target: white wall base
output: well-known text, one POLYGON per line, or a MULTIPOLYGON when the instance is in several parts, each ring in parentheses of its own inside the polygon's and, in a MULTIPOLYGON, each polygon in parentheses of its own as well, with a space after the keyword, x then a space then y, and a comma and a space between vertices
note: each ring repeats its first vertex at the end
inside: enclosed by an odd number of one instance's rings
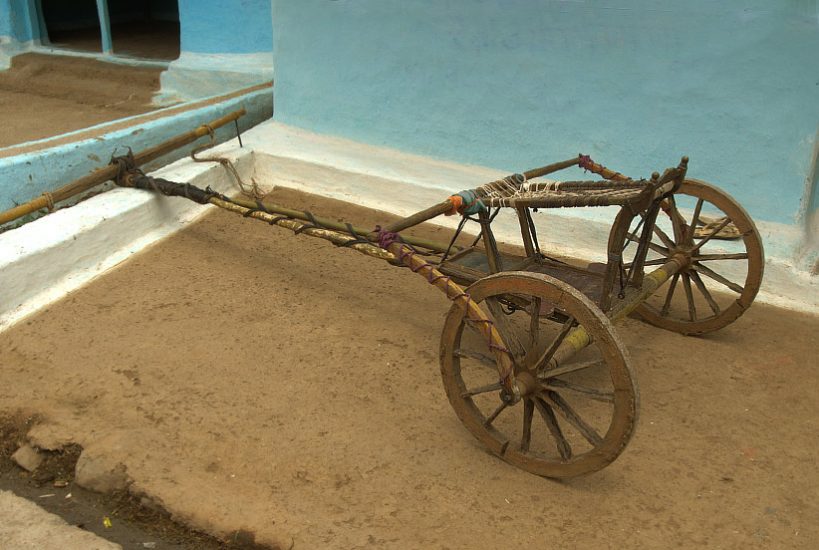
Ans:
POLYGON ((20 42, 9 36, 0 36, 0 71, 9 69, 11 66, 11 59, 15 56, 30 50, 35 47, 35 42, 33 41, 20 42))
POLYGON ((272 55, 268 53, 252 54, 196 54, 183 51, 179 58, 169 63, 167 70, 160 75, 161 89, 155 97, 154 102, 159 105, 163 105, 223 94, 234 90, 273 81, 272 55))
MULTIPOLYGON (((0 236, 0 331, 88 282, 144 248, 173 233, 202 215, 208 208, 186 201, 128 189, 117 189, 55 213, 0 236)), ((213 150, 234 159, 245 181, 253 177, 262 188, 285 186, 403 215, 408 215, 439 202, 456 191, 498 178, 502 173, 480 167, 460 165, 309 133, 269 121, 243 133, 244 149, 238 149, 235 139, 213 150)), ((759 227, 768 250, 765 278, 758 300, 804 312, 819 313, 819 278, 796 268, 793 262, 777 253, 788 250, 795 229, 761 222, 759 227)), ((537 222, 548 230, 540 237, 543 249, 556 254, 602 262, 613 211, 602 207, 591 212, 591 217, 577 216, 593 209, 541 210, 537 222)), ((195 163, 185 158, 155 173, 168 179, 212 187, 226 194, 237 190, 234 183, 221 166, 195 163)), ((499 241, 519 242, 517 220, 511 215, 498 218, 493 226, 499 241)), ((457 217, 439 217, 435 221, 454 228, 457 217)), ((325 211, 315 215, 332 215, 325 211)))
MULTIPOLYGON (((19 228, 0 234, 0 330, 5 329, 26 316, 59 299, 157 241, 174 233, 206 212, 208 207, 188 201, 137 190, 118 188, 92 198, 70 208, 62 209, 19 228)), ((180 161, 156 172, 155 175, 174 180, 188 181, 202 187, 210 186, 221 193, 235 192, 234 183, 220 165, 180 161)), ((252 157, 234 141, 223 146, 222 154, 235 159, 239 170, 249 171, 252 157)))
MULTIPOLYGON (((501 177, 508 174, 483 167, 451 163, 310 132, 270 121, 258 126, 245 135, 245 143, 255 151, 254 176, 262 186, 281 185, 403 215, 408 215, 439 202, 451 194, 501 177)), ((768 303, 799 311, 819 313, 819 277, 811 275, 800 255, 805 235, 799 227, 756 220, 766 253, 765 275, 757 301, 768 303)), ((542 210, 536 216, 537 225, 547 230, 539 235, 542 248, 560 255, 592 261, 606 262, 605 248, 610 227, 616 213, 616 207, 542 210)), ((520 235, 516 217, 510 213, 504 218, 503 213, 492 226, 498 240, 519 243, 520 235)), ((438 217, 433 221, 454 228, 457 224, 457 218, 438 217)), ((544 163, 558 159, 545 159, 544 163)))

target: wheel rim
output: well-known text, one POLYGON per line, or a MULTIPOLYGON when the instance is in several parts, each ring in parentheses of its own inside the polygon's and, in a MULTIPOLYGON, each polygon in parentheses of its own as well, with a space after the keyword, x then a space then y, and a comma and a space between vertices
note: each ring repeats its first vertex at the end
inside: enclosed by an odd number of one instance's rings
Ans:
POLYGON ((685 334, 702 334, 720 329, 737 320, 752 303, 761 285, 764 267, 764 254, 760 236, 750 216, 732 197, 707 183, 696 180, 685 180, 673 199, 674 208, 689 229, 681 232, 666 214, 660 213, 648 258, 650 263, 659 263, 676 252, 686 253, 690 263, 635 311, 638 315, 653 325, 685 334), (733 227, 740 236, 739 240, 722 240, 722 233, 729 232, 733 227), (690 228, 696 219, 696 230, 692 232, 690 228))
POLYGON ((467 289, 472 299, 482 305, 492 318, 514 357, 518 384, 526 389, 520 402, 510 406, 500 400, 496 368, 485 343, 465 324, 462 309, 456 306, 449 313, 442 336, 441 351, 441 369, 447 395, 458 416, 473 435, 504 460, 529 472, 549 477, 566 478, 597 471, 615 460, 627 445, 637 420, 638 394, 625 349, 617 337, 610 322, 596 306, 571 286, 545 275, 522 272, 507 272, 482 279, 467 289), (544 370, 533 358, 547 358, 557 343, 582 326, 593 338, 593 344, 554 371, 544 370))

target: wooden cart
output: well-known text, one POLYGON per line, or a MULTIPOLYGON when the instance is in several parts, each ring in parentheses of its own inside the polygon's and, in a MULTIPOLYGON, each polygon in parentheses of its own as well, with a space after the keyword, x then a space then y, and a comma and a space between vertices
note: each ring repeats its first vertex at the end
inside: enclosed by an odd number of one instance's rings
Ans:
POLYGON ((417 214, 371 231, 276 205, 240 198, 230 198, 185 184, 150 178, 120 157, 118 183, 211 204, 303 234, 319 237, 411 269, 443 292, 452 302, 440 342, 440 366, 447 397, 467 429, 496 455, 522 469, 543 476, 565 478, 597 471, 615 460, 629 443, 638 417, 639 395, 629 357, 612 324, 633 313, 652 325, 686 334, 701 334, 720 329, 737 319, 752 303, 761 283, 764 261, 760 236, 748 214, 728 195, 703 181, 686 179, 687 157, 678 166, 637 181, 612 171, 582 156, 505 178, 457 194, 417 214), (548 255, 540 249, 536 224, 538 209, 605 206, 617 209, 609 236, 605 263, 579 266, 548 255), (441 244, 418 239, 404 233, 409 228, 443 214, 461 214, 461 222, 450 244, 441 244), (499 248, 491 227, 497 215, 508 208, 519 218, 522 249, 499 248), (544 181, 542 176, 576 165, 603 177, 594 181, 544 181), (467 247, 455 247, 456 237, 471 223, 479 227, 478 237, 467 247))

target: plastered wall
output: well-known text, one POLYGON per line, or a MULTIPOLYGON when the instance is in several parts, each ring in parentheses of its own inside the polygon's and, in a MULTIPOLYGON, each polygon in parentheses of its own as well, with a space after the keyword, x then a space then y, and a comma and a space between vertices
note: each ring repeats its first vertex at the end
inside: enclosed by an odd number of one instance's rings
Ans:
POLYGON ((819 118, 819 11, 816 0, 691 0, 684 2, 665 0, 480 0, 443 2, 431 0, 273 0, 278 120, 311 130, 441 158, 509 170, 520 170, 583 152, 629 175, 644 176, 690 155, 690 176, 712 181, 735 195, 755 218, 791 226, 798 225, 819 118))

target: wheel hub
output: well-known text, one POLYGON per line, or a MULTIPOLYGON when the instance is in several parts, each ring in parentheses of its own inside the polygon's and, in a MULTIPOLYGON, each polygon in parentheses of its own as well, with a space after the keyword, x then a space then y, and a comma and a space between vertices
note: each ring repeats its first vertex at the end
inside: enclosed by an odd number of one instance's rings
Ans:
POLYGON ((529 371, 522 371, 516 375, 516 379, 517 385, 520 391, 520 397, 524 398, 535 393, 540 390, 541 386, 540 383, 534 375, 529 371))

